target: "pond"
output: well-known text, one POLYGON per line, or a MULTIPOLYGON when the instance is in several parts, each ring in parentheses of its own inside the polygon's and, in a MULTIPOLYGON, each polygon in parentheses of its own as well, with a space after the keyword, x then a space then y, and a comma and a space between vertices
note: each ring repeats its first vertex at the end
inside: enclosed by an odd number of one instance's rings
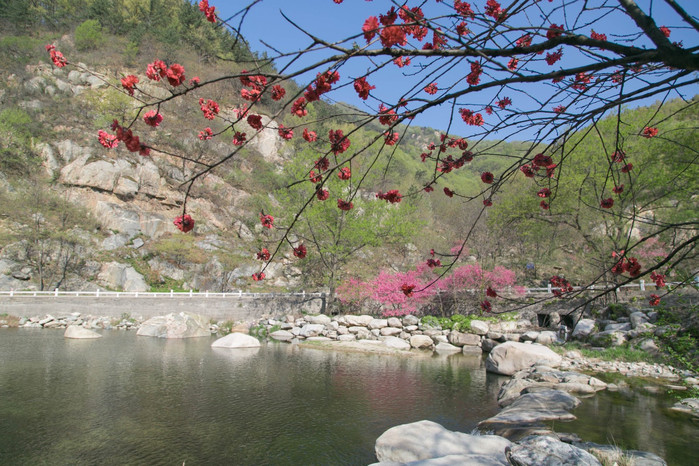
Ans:
MULTIPOLYGON (((62 330, 4 329, 0 331, 0 457, 3 464, 367 464, 375 461, 373 448, 377 436, 394 425, 425 419, 436 421, 449 429, 470 432, 478 422, 497 412, 496 395, 504 378, 484 372, 482 360, 461 355, 403 357, 313 349, 284 344, 269 344, 253 350, 211 349, 212 339, 165 340, 136 336, 134 332, 105 331, 99 340, 64 340, 62 330)), ((595 431, 614 432, 617 427, 629 435, 613 434, 619 446, 651 450, 677 464, 699 455, 696 445, 687 438, 698 438, 699 428, 687 420, 664 416, 656 403, 648 413, 647 402, 602 394, 584 401, 575 413, 581 417, 575 424, 557 426, 559 430, 580 432, 586 440, 606 441, 592 435, 595 431), (667 441, 675 435, 684 437, 684 444, 667 441), (632 415, 643 405, 642 415, 632 415)))

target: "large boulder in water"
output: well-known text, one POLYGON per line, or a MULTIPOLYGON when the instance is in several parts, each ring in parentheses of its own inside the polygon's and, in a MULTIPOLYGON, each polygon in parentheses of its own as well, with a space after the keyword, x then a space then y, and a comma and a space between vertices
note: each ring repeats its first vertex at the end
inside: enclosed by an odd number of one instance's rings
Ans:
POLYGON ((589 453, 582 449, 563 442, 550 436, 530 436, 520 441, 507 452, 509 463, 516 466, 562 465, 598 466, 602 466, 598 459, 589 453))
POLYGON ((210 345, 211 347, 226 348, 253 348, 260 347, 261 345, 258 339, 249 335, 241 333, 231 333, 218 339, 210 345))
MULTIPOLYGON (((513 444, 501 436, 487 435, 472 435, 448 430, 439 424, 427 420, 391 427, 376 440, 375 449, 377 459, 381 462, 390 462, 405 463, 443 457, 450 455, 464 455, 487 456, 499 462, 494 464, 507 464, 505 456, 505 449, 513 444)), ((481 464, 463 460, 460 464, 481 464)))
POLYGON ((178 314, 171 313, 164 316, 159 316, 153 317, 142 323, 137 333, 140 336, 150 336, 162 338, 181 338, 206 337, 211 335, 208 322, 204 317, 196 314, 182 312, 178 314))
POLYGON ((103 336, 98 333, 86 328, 76 325, 71 325, 66 328, 64 335, 65 338, 78 339, 93 339, 100 338, 103 336))
POLYGON ((506 375, 511 375, 520 370, 530 367, 536 363, 541 362, 548 366, 557 367, 562 362, 562 357, 547 347, 539 344, 528 344, 510 341, 499 345, 492 349, 486 361, 486 370, 490 372, 506 375))

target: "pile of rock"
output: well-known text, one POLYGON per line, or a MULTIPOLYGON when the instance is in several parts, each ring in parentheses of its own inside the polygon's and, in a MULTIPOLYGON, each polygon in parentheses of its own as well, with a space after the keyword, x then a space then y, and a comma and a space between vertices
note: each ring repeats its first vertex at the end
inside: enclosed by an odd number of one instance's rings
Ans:
POLYGON ((606 319, 580 319, 573 330, 572 338, 590 343, 592 346, 603 347, 619 346, 631 341, 638 343, 639 347, 649 352, 657 352, 658 350, 649 335, 664 331, 663 327, 657 327, 655 323, 658 317, 658 313, 653 311, 630 310, 629 317, 623 316, 614 320, 606 319))
POLYGON ((107 329, 118 328, 129 329, 136 324, 132 322, 124 320, 113 326, 112 320, 108 317, 100 316, 82 315, 78 312, 74 312, 66 315, 52 315, 48 314, 43 317, 20 318, 19 323, 19 327, 30 328, 65 328, 69 326, 79 326, 90 329, 107 329))

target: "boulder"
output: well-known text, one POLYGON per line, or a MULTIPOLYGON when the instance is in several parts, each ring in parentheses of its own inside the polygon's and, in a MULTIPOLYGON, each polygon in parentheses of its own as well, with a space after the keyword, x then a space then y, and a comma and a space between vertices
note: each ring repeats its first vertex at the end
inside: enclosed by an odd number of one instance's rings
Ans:
POLYGON ((577 418, 569 412, 581 403, 579 399, 564 391, 549 389, 541 389, 534 392, 525 394, 516 399, 496 415, 479 423, 479 427, 495 424, 516 425, 530 425, 546 421, 571 421, 577 418))
POLYGON ((410 343, 411 347, 418 349, 427 349, 431 348, 434 344, 432 339, 428 336, 424 335, 414 335, 410 337, 410 343))
POLYGON ((489 332, 489 327, 487 323, 483 321, 478 320, 475 320, 471 321, 470 326, 471 332, 477 335, 485 335, 489 332))
POLYGON ((387 319, 388 324, 390 327, 401 328, 403 327, 403 324, 399 318, 395 317, 392 317, 387 319))
POLYGON ((177 314, 171 313, 164 316, 159 316, 153 317, 142 323, 137 333, 140 336, 150 336, 162 338, 180 338, 207 337, 211 335, 208 320, 202 316, 184 312, 177 314))
POLYGON ((536 331, 528 331, 523 334, 520 336, 521 341, 536 341, 539 336, 540 332, 536 331))
POLYGON ((592 319, 581 319, 577 324, 574 329, 572 333, 572 338, 583 340, 587 338, 591 334, 595 331, 596 327, 596 322, 592 319))
POLYGON ((78 339, 93 339, 100 338, 103 336, 98 333, 78 325, 71 325, 66 328, 64 335, 65 338, 78 339))
POLYGON ((307 338, 312 337, 319 336, 325 328, 325 326, 321 324, 305 324, 301 329, 300 335, 307 338))
MULTIPOLYGON (((489 457, 498 461, 502 464, 507 464, 504 450, 512 445, 510 441, 502 437, 491 435, 473 435, 450 431, 435 422, 424 420, 390 428, 377 439, 375 446, 376 456, 379 461, 405 463, 443 457, 450 455, 481 455, 489 457)), ((457 463, 450 464, 480 464, 478 463, 457 463)))
POLYGON ((610 323, 605 326, 605 331, 615 331, 622 332, 631 330, 631 324, 627 322, 625 323, 610 323))
POLYGON ((527 344, 509 341, 499 345, 491 350, 486 362, 486 370, 490 372, 506 375, 511 375, 518 371, 529 367, 538 362, 542 362, 547 365, 555 367, 561 364, 562 357, 548 348, 544 346, 536 344, 527 344))
POLYGON ((309 323, 314 324, 327 325, 331 323, 331 318, 326 315, 322 314, 318 314, 320 315, 308 316, 307 315, 306 319, 309 323))
POLYGON ((381 338, 385 346, 396 349, 401 350, 410 350, 411 346, 408 342, 400 338, 393 336, 387 336, 381 338))
POLYGON ((535 341, 540 344, 545 345, 549 345, 554 343, 557 339, 557 334, 552 331, 541 331, 535 341))
POLYGON ((498 345, 501 343, 497 341, 487 338, 486 338, 481 341, 481 347, 483 352, 489 352, 498 345))
POLYGON ((632 328, 635 329, 640 325, 644 323, 649 323, 649 318, 642 312, 639 311, 631 313, 630 318, 630 323, 632 328))
POLYGON ((624 333, 614 330, 605 331, 593 334, 589 336, 589 341, 592 345, 596 346, 607 347, 614 347, 623 345, 626 341, 624 333))
POLYGON ((460 352, 462 351, 461 347, 456 346, 449 343, 443 342, 439 342, 435 347, 435 351, 439 353, 451 353, 460 352))
POLYGON ((231 333, 218 339, 211 344, 211 347, 216 348, 255 348, 261 346, 258 339, 249 335, 241 333, 231 333))
POLYGON ((356 316, 352 315, 346 315, 345 318, 347 325, 351 327, 356 326, 367 327, 372 320, 374 320, 373 316, 365 315, 356 316))
POLYGON ((273 339, 279 341, 291 341, 294 337, 294 335, 290 332, 286 330, 278 330, 276 331, 271 333, 270 336, 273 339))
POLYGON ((407 315, 403 317, 403 325, 405 326, 418 325, 419 321, 419 319, 415 316, 411 315, 407 315))
POLYGON ((601 464, 594 456, 582 449, 561 441, 551 436, 545 435, 543 436, 530 436, 523 439, 516 445, 512 446, 507 453, 507 458, 510 463, 515 466, 565 465, 588 466, 601 466, 601 464))
POLYGON ((402 333, 402 329, 395 327, 385 327, 380 330, 380 335, 383 336, 396 336, 401 334, 402 333))
POLYGON ((451 331, 448 336, 448 341, 453 345, 461 347, 464 346, 478 346, 481 339, 479 335, 473 334, 464 333, 456 331, 451 331))
POLYGON ((373 319, 368 323, 368 328, 372 330, 377 329, 384 329, 382 328, 388 327, 388 320, 386 319, 373 319))

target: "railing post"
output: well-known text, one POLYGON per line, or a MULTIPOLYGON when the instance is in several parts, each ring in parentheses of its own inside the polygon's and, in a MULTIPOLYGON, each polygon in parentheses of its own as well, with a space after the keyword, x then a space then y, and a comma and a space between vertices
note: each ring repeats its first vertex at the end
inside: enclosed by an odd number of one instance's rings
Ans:
POLYGON ((100 291, 98 288, 96 291, 96 296, 98 299, 100 295, 100 291))
POLYGON ((548 283, 547 288, 548 293, 552 293, 552 287, 551 283, 548 283))
POLYGON ((645 282, 642 278, 640 281, 640 291, 645 291, 645 282))
POLYGON ((242 290, 238 290, 238 297, 242 297, 242 290))
POLYGON ((135 292, 135 297, 138 298, 138 292, 135 292))
POLYGON ((170 296, 171 298, 174 297, 174 290, 171 289, 170 292, 170 296))
POLYGON ((206 290, 205 295, 206 298, 210 297, 209 296, 209 292, 210 291, 206 290))
POLYGON ((189 297, 191 298, 193 295, 193 291, 191 288, 189 292, 189 297))
POLYGON ((57 297, 58 297, 58 294, 59 290, 57 287, 54 291, 54 296, 57 297))
POLYGON ((10 292, 10 297, 13 297, 14 295, 14 289, 11 289, 10 292))

